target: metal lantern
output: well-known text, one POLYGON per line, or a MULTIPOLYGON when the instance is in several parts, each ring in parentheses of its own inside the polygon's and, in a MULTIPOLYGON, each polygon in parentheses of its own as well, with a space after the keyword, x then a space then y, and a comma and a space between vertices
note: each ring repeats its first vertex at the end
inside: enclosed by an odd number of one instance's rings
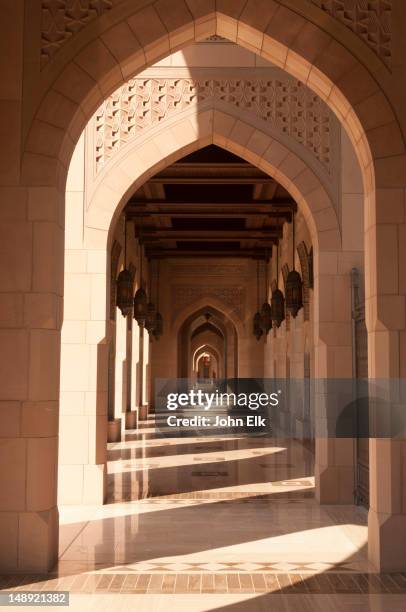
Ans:
POLYGON ((163 332, 163 320, 162 315, 158 312, 156 312, 155 318, 155 322, 153 332, 153 334, 156 340, 158 340, 162 334, 163 332))
POLYGON ((268 302, 264 302, 264 303, 261 308, 261 327, 264 333, 268 335, 268 333, 272 327, 272 311, 271 306, 268 302))
POLYGON ((253 318, 253 333, 257 340, 260 340, 263 334, 263 332, 261 324, 261 316, 260 312, 256 312, 253 318))
POLYGON ((285 299, 281 290, 277 288, 272 292, 271 301, 271 313, 272 321, 275 325, 278 329, 285 318, 285 299))
POLYGON ((147 312, 147 296, 145 291, 141 286, 136 292, 134 298, 133 306, 134 310, 134 314, 133 315, 139 326, 144 326, 146 320, 147 312))
POLYGON ((303 306, 302 297, 302 280, 299 273, 295 270, 291 270, 288 274, 285 287, 286 299, 286 308, 294 318, 297 316, 298 312, 303 306))
POLYGON ((155 326, 156 314, 154 303, 150 302, 148 302, 146 310, 145 327, 150 335, 153 331, 155 326))
POLYGON ((124 216, 124 268, 117 277, 116 284, 116 303, 123 316, 126 317, 131 313, 133 304, 133 279, 131 273, 126 269, 127 253, 127 220, 124 216))
POLYGON ((116 300, 117 306, 120 310, 123 316, 125 317, 131 313, 133 305, 133 279, 130 273, 127 269, 123 269, 120 273, 117 279, 116 284, 116 300))
POLYGON ((293 249, 292 258, 292 269, 288 274, 285 285, 286 303, 286 310, 295 318, 303 305, 302 298, 302 280, 299 273, 295 269, 295 217, 293 214, 292 225, 292 245, 293 249))

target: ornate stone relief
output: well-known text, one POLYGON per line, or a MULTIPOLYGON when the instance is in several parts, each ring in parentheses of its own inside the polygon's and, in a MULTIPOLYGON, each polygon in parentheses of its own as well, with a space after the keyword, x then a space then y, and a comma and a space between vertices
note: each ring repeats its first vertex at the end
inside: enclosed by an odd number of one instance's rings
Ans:
POLYGON ((220 301, 228 307, 241 319, 243 319, 244 308, 245 304, 245 287, 233 285, 228 286, 200 285, 172 285, 172 308, 173 318, 175 318, 179 311, 186 306, 194 302, 203 297, 208 298, 213 297, 220 301))
POLYGON ((112 0, 42 0, 41 7, 41 68, 43 68, 46 64, 62 46, 66 42, 94 19, 100 16, 107 11, 113 8, 113 4, 112 0))
MULTIPOLYGON (((203 264, 199 263, 199 273, 202 277, 217 276, 229 278, 231 276, 240 277, 247 274, 247 267, 243 265, 233 264, 203 264)), ((189 276, 196 277, 196 265, 176 264, 171 267, 170 272, 171 276, 189 276)))
POLYGON ((391 18, 392 0, 311 0, 311 2, 338 20, 364 40, 368 46, 372 49, 385 64, 389 67, 391 59, 391 18))
POLYGON ((309 150, 329 174, 331 170, 331 133, 332 115, 325 103, 313 92, 300 82, 292 78, 243 79, 239 78, 222 79, 210 78, 150 78, 133 78, 110 96, 97 111, 95 122, 95 142, 96 172, 98 172, 115 153, 143 130, 156 124, 175 113, 207 101, 220 102, 232 105, 244 112, 250 112, 309 150))

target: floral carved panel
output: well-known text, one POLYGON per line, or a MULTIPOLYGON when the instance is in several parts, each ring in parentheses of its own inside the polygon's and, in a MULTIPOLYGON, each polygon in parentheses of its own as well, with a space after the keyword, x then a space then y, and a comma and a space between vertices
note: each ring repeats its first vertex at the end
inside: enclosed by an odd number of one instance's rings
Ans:
POLYGON ((386 65, 390 67, 391 57, 391 18, 392 0, 311 0, 311 2, 329 14, 355 33, 367 44, 386 65))
POLYGON ((41 68, 43 68, 62 46, 89 23, 113 7, 112 0, 42 0, 41 7, 41 68))
POLYGON ((223 103, 236 107, 243 112, 251 113, 306 148, 317 160, 330 175, 331 167, 331 126, 333 117, 326 104, 313 92, 300 82, 292 78, 266 78, 262 79, 230 78, 226 79, 208 78, 157 78, 150 77, 131 79, 106 100, 96 113, 95 122, 95 143, 96 173, 100 171, 109 159, 133 138, 137 137, 141 131, 158 123, 173 114, 204 102, 223 103))

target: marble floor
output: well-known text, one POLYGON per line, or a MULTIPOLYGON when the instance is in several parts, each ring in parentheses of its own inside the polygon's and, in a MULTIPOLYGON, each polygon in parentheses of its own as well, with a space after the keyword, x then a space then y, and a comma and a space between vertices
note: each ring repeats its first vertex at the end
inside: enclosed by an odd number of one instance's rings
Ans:
POLYGON ((395 612, 406 609, 406 574, 377 575, 368 564, 366 552, 367 532, 365 510, 352 506, 319 506, 314 498, 313 455, 311 447, 294 440, 245 437, 162 438, 155 431, 154 420, 142 423, 138 431, 127 431, 122 442, 108 445, 108 503, 102 507, 65 507, 60 509, 60 559, 50 576, 2 577, 0 585, 1 590, 68 590, 71 594, 70 609, 109 610, 240 610, 313 611, 370 610, 395 612))

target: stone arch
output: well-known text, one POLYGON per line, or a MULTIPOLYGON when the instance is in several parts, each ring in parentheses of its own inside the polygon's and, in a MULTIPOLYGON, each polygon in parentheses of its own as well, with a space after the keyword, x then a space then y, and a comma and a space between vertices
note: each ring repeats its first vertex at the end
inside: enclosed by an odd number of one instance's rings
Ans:
MULTIPOLYGON (((50 214, 47 240, 33 265, 39 267, 44 259, 61 258, 62 234, 55 219, 55 212, 63 207, 63 194, 70 157, 83 127, 100 102, 131 74, 182 46, 216 33, 224 36, 272 61, 300 79, 325 99, 347 129, 359 159, 364 181, 367 278, 366 287, 368 328, 372 335, 370 346, 370 376, 399 377, 400 367, 399 351, 400 333, 404 326, 403 317, 391 318, 393 308, 404 309, 404 299, 399 282, 399 224, 403 222, 399 215, 387 211, 386 203, 393 191, 405 189, 406 163, 404 137, 388 97, 387 88, 378 83, 385 81, 371 51, 351 33, 339 27, 321 11, 304 0, 297 0, 293 11, 286 0, 263 3, 260 12, 253 0, 233 2, 226 0, 205 3, 180 0, 147 2, 142 7, 131 0, 125 1, 83 29, 44 70, 25 90, 36 106, 26 112, 28 128, 23 136, 22 185, 30 188, 30 198, 42 200, 37 189, 46 190, 50 214), (372 66, 371 71, 365 68, 366 62, 372 66)), ((59 340, 56 333, 51 345, 46 341, 39 379, 46 380, 59 352, 59 340)), ((47 288, 61 296, 62 269, 55 263, 47 288)), ((374 507, 370 523, 377 533, 381 533, 380 519, 387 514, 388 505, 374 507)), ((55 388, 45 394, 33 392, 33 399, 54 399, 55 388)), ((54 506, 47 502, 49 524, 57 523, 54 506)), ((379 536, 372 555, 380 559, 379 536)), ((55 537, 50 526, 43 539, 55 537)), ((40 568, 49 566, 48 558, 40 568)), ((379 464, 379 451, 375 459, 379 464)))
MULTIPOLYGON (((403 187, 406 164, 404 137, 388 96, 387 85, 381 87, 381 65, 370 48, 360 43, 356 36, 330 19, 321 8, 311 7, 303 0, 298 0, 294 11, 287 6, 285 0, 265 4, 259 12, 254 0, 232 3, 227 0, 202 5, 191 0, 148 2, 141 8, 130 0, 126 0, 85 27, 45 68, 33 87, 32 98, 37 105, 30 110, 22 166, 23 183, 28 186, 43 185, 59 189, 64 186, 68 164, 75 144, 87 120, 104 98, 127 78, 173 51, 217 33, 251 50, 295 76, 322 97, 338 117, 350 136, 362 168, 365 196, 366 240, 366 257, 368 261, 366 283, 368 327, 382 342, 397 343, 398 334, 381 337, 393 326, 388 319, 389 308, 376 298, 375 283, 386 285, 386 294, 397 295, 399 282, 394 278, 389 288, 387 281, 391 266, 385 253, 388 229, 382 231, 376 223, 376 205, 379 209, 379 218, 383 215, 389 188, 403 187), (379 137, 373 131, 379 127, 379 137), (374 112, 378 104, 381 112, 374 112), (365 68, 365 57, 370 68, 365 68)), ((371 374, 388 372, 388 366, 379 359, 370 359, 371 374)))

